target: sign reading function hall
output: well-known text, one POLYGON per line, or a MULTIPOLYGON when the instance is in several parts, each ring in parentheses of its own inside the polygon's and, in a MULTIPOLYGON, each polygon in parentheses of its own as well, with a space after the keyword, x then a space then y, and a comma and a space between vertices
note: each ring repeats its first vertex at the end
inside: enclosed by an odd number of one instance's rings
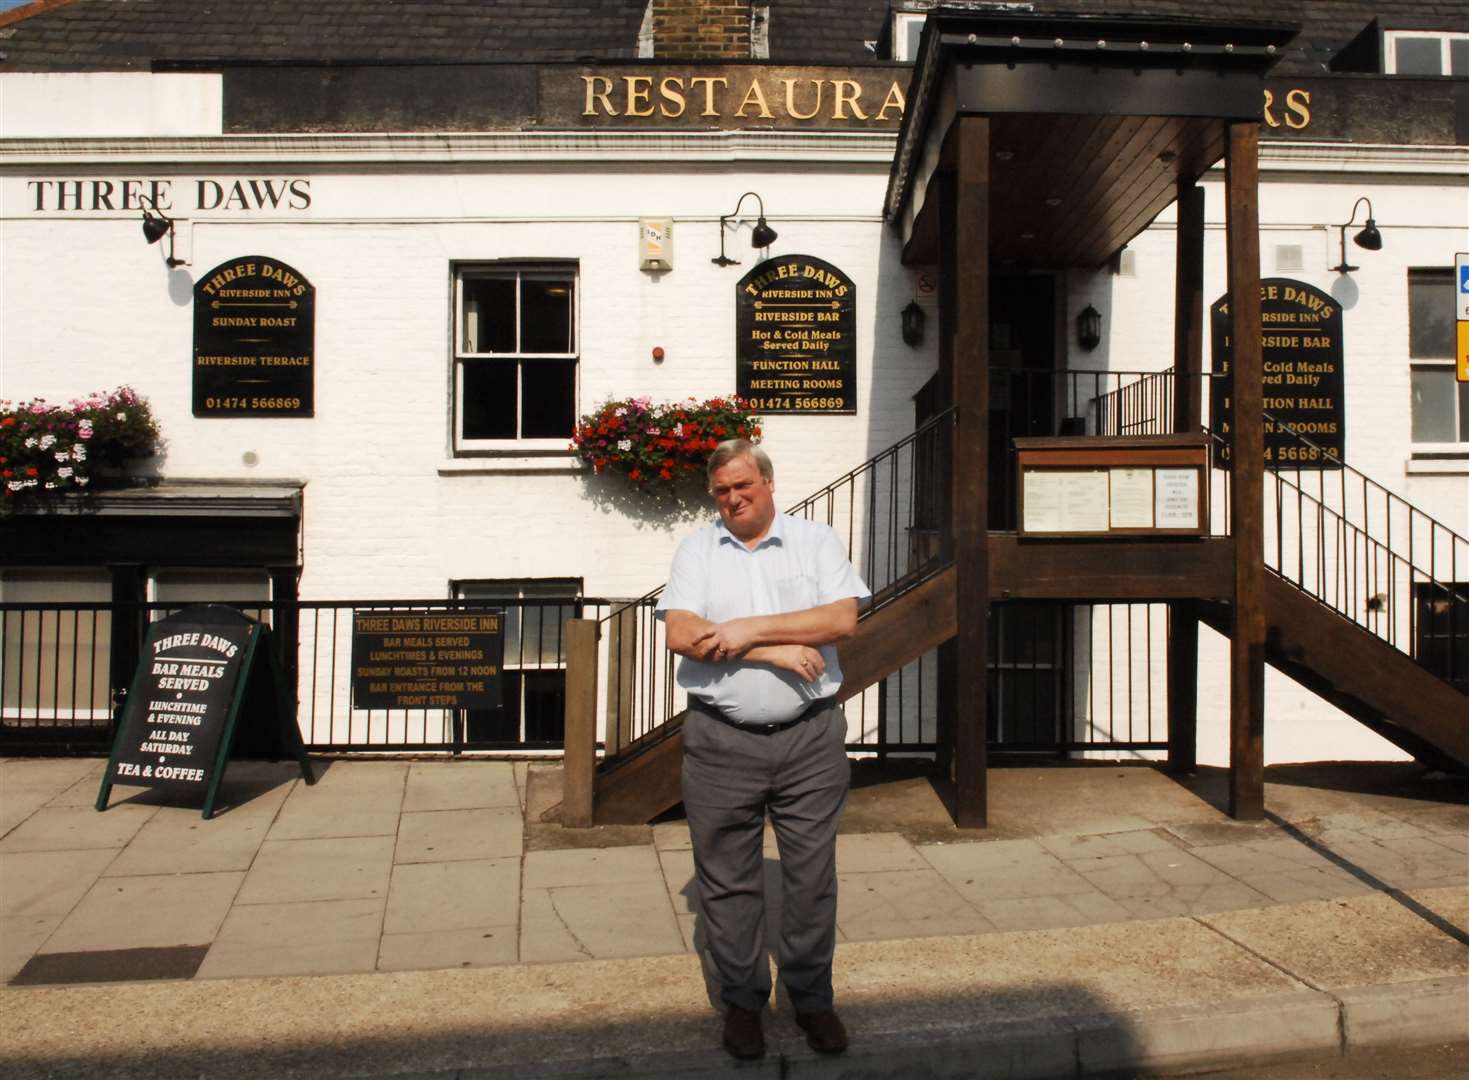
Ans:
POLYGON ((807 255, 788 255, 768 260, 754 267, 737 285, 736 355, 737 392, 756 411, 767 414, 794 413, 852 414, 856 412, 855 288, 850 278, 831 264, 807 255))
POLYGON ((311 417, 314 410, 314 288, 297 270, 266 256, 246 256, 226 261, 202 276, 194 287, 193 415, 200 417, 311 417))
MULTIPOLYGON (((1263 384, 1265 459, 1268 468, 1336 469, 1341 465, 1322 454, 1326 451, 1338 461, 1343 457, 1345 428, 1342 315, 1335 298, 1305 283, 1291 279, 1273 278, 1261 280, 1263 384), (1286 424, 1310 441, 1309 445, 1281 427, 1286 424)), ((1229 299, 1226 294, 1211 307, 1213 370, 1219 377, 1212 380, 1210 426, 1225 440, 1218 457, 1225 468, 1230 464, 1232 429, 1232 352, 1229 299)))

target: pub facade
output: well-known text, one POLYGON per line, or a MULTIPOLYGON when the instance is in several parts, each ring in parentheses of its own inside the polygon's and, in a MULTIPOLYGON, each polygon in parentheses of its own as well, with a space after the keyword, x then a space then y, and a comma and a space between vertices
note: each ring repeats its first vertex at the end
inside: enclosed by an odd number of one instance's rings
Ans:
POLYGON ((1258 680, 1265 761, 1404 757, 1462 762, 1463 735, 1422 729, 1286 646, 1254 677, 1239 664, 1242 521, 1260 548, 1268 630, 1295 617, 1267 606, 1277 580, 1362 634, 1463 696, 1469 657, 1469 372, 1457 358, 1455 254, 1469 250, 1469 25, 1405 3, 1360 26, 1341 4, 1287 5, 1266 25, 1217 5, 1212 22, 1151 15, 1144 5, 1084 5, 1085 15, 924 3, 860 5, 834 23, 813 5, 662 3, 566 8, 565 32, 548 46, 525 18, 500 11, 450 44, 403 27, 401 53, 378 60, 356 28, 320 27, 291 42, 243 23, 229 34, 178 4, 184 44, 158 44, 141 15, 80 0, 8 13, 0 67, 3 389, 7 412, 131 387, 157 419, 156 452, 101 470, 88 492, 11 490, 1 522, 5 732, 17 745, 84 746, 113 722, 138 621, 193 601, 230 602, 272 624, 306 744, 315 749, 559 752, 586 684, 596 742, 609 760, 646 745, 680 713, 647 604, 681 535, 709 511, 688 491, 668 498, 573 449, 583 416, 745 398, 777 467, 777 501, 836 526, 893 624, 928 628, 878 656, 848 706, 853 753, 933 754, 962 776, 994 752, 1161 758, 1242 768, 1240 688, 1258 680), (497 682, 462 697, 462 670, 408 670, 395 701, 352 648, 364 612, 486 610, 504 613, 497 682), (130 45, 113 52, 88 43, 99 29, 130 45), (597 626, 579 658, 577 623, 597 626))

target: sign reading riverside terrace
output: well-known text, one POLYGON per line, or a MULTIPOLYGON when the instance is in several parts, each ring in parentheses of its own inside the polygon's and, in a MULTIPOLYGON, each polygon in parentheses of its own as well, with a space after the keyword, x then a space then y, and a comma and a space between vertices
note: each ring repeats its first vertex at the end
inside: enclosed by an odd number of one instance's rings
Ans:
POLYGON ((200 417, 311 417, 314 410, 314 288, 301 274, 277 260, 262 256, 248 256, 227 261, 201 276, 194 290, 193 415, 200 417))
MULTIPOLYGON (((1284 278, 1269 278, 1261 281, 1263 388, 1264 425, 1264 460, 1268 468, 1340 469, 1322 450, 1340 460, 1344 446, 1344 382, 1341 308, 1334 298, 1306 283, 1284 278), (1285 423, 1316 445, 1309 445, 1280 427, 1285 423)), ((1219 377, 1211 381, 1211 426, 1224 440, 1218 459, 1227 467, 1231 459, 1233 393, 1232 389, 1229 297, 1225 295, 1211 307, 1213 369, 1219 377)))
POLYGON ((855 312, 855 286, 844 273, 825 261, 807 255, 787 255, 767 260, 754 268, 737 284, 737 392, 757 412, 769 414, 792 413, 856 413, 855 312))
POLYGON ((502 613, 414 610, 410 611, 357 611, 353 617, 352 658, 353 707, 357 708, 497 708, 501 705, 502 613))

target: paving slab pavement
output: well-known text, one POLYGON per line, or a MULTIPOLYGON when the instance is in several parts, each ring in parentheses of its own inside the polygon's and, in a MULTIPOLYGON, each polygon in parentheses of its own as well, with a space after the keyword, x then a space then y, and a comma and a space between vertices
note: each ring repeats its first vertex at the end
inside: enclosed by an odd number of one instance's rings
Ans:
MULTIPOLYGON (((305 786, 290 767, 241 762, 225 775, 226 811, 210 821, 141 789, 117 788, 106 812, 92 810, 101 761, 7 759, 0 774, 0 975, 26 985, 0 991, 6 1017, 22 1017, 21 1039, 0 1055, 0 1075, 86 1075, 87 1053, 115 1055, 117 1076, 216 1062, 191 1075, 293 1075, 288 1046, 319 1067, 314 1038, 345 1048, 335 1075, 600 1075, 621 1060, 650 1075, 717 1075, 725 1068, 702 969, 687 827, 675 817, 649 826, 570 831, 539 819, 557 797, 558 769, 522 761, 320 761, 320 783, 305 786), (84 1036, 93 994, 115 995, 110 1012, 188 1007, 197 986, 225 992, 253 1017, 255 1044, 208 1023, 164 1024, 157 1042, 102 1030, 68 1054, 33 1007, 49 1000, 55 1027, 84 1036), (418 1029, 434 1001, 441 981, 471 997, 448 1011, 461 1028, 431 1028, 421 1061, 399 1033, 418 1029), (359 996, 386 1008, 376 1029, 369 1011, 313 1029, 323 993, 343 1006, 359 996), (295 1029, 269 1014, 271 999, 305 1025, 295 1029), (546 1049, 556 1023, 572 1045, 546 1049)), ((992 828, 959 831, 945 815, 943 786, 919 774, 880 783, 862 766, 838 843, 840 1000, 866 1046, 838 1064, 810 1056, 793 1026, 778 1014, 771 1061, 783 1075, 901 1075, 917 1059, 932 1076, 961 1075, 937 1047, 1003 1075, 1066 1075, 1080 1063, 1147 1062, 1165 1069, 1247 1053, 1329 1053, 1386 1039, 1469 1037, 1469 785, 1405 766, 1271 769, 1265 823, 1234 823, 1220 811, 1221 777, 1209 772, 1180 783, 1149 767, 1096 765, 991 770, 992 828)), ((778 846, 767 836, 767 891, 778 910, 778 846)))

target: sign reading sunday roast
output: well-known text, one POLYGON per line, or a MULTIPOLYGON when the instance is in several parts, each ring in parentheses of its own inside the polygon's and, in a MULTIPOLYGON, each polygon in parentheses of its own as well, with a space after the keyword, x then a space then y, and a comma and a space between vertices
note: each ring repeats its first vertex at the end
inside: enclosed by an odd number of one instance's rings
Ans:
POLYGON ((842 271, 822 260, 806 255, 785 255, 762 262, 745 275, 737 285, 736 351, 737 393, 758 413, 851 414, 856 413, 856 297, 854 284, 842 271))
POLYGON ((503 648, 503 613, 496 611, 415 610, 411 611, 354 611, 352 653, 352 691, 354 708, 417 708, 492 709, 501 705, 501 672, 503 648))
MULTIPOLYGON (((1342 318, 1340 306, 1333 297, 1303 282, 1280 277, 1261 280, 1263 384, 1264 422, 1264 460, 1267 468, 1335 469, 1341 466, 1322 450, 1339 460, 1343 457, 1345 424, 1342 318), (1309 445, 1282 428, 1284 423, 1316 445, 1309 445)), ((1220 465, 1230 466, 1233 423, 1232 350, 1229 297, 1225 294, 1211 308, 1213 370, 1219 377, 1212 380, 1210 427, 1225 440, 1219 454, 1220 465)))
POLYGON ((194 287, 193 415, 200 417, 312 417, 314 410, 314 288, 297 270, 266 256, 246 256, 224 262, 202 276, 194 287))
POLYGON ((266 757, 296 757, 309 783, 313 777, 293 718, 283 708, 284 681, 267 646, 267 628, 232 608, 216 605, 188 607, 149 626, 96 804, 98 811, 105 809, 113 784, 135 785, 203 796, 203 817, 211 818, 222 774, 232 749, 263 752, 266 757), (237 739, 242 717, 249 734, 237 739))

